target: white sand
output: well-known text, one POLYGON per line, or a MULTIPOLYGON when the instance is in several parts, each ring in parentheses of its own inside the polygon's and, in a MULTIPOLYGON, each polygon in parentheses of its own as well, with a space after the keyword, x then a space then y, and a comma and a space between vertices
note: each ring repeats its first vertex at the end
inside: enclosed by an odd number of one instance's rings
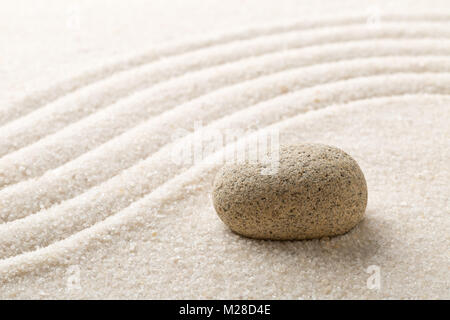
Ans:
MULTIPOLYGON (((434 11, 426 12, 428 0, 380 5, 381 23, 367 24, 368 15, 378 8, 351 1, 318 1, 315 7, 293 1, 249 1, 242 7, 237 0, 212 3, 209 11, 202 6, 175 1, 156 1, 151 5, 132 0, 126 11, 118 1, 106 7, 104 1, 74 3, 67 8, 59 2, 47 0, 35 7, 21 7, 18 1, 1 5, 9 28, 0 28, 2 37, 9 37, 0 98, 0 298, 450 298, 450 169, 450 4, 436 0, 434 11), (317 142, 335 145, 351 154, 360 163, 369 187, 369 200, 366 219, 348 234, 325 241, 272 242, 245 239, 231 233, 216 216, 209 197, 213 178, 219 166, 208 162, 179 165, 170 160, 173 151, 182 149, 193 135, 200 136, 204 130, 229 128, 264 130, 280 129, 282 143, 317 142), (368 266, 380 267, 381 288, 367 288, 368 266), (195 123, 201 119, 204 129, 195 131, 195 123), (173 136, 183 128, 184 135, 173 141, 173 136), (60 34, 70 21, 66 38, 60 34)), ((231 151, 230 147, 206 154, 214 160, 231 151)))

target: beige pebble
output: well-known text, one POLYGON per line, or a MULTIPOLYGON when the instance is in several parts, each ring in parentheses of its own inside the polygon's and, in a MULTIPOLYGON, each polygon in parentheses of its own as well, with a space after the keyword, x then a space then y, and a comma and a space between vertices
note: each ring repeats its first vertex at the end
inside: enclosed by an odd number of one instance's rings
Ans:
POLYGON ((343 151, 335 147, 320 144, 282 145, 279 152, 279 170, 274 174, 262 175, 263 164, 237 163, 224 165, 214 178, 213 203, 216 211, 223 222, 233 231, 243 236, 261 239, 284 240, 309 239, 333 236, 348 232, 363 219, 368 197, 366 181, 362 172, 356 161, 343 151))

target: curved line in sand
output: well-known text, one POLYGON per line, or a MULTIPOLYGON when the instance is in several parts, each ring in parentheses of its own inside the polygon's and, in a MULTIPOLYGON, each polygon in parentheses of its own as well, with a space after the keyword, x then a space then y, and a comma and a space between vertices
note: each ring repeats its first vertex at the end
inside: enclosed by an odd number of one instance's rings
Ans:
MULTIPOLYGON (((215 111, 205 111, 210 114, 227 116, 230 107, 237 112, 239 107, 249 102, 245 100, 250 98, 253 104, 272 100, 292 90, 305 89, 321 84, 330 85, 328 73, 333 70, 338 76, 333 80, 340 81, 347 79, 349 75, 367 76, 381 73, 407 71, 423 72, 428 71, 450 71, 447 56, 385 56, 383 57, 356 58, 303 66, 273 73, 214 91, 194 100, 177 106, 115 137, 57 168, 48 171, 40 177, 10 185, 0 191, 0 217, 2 222, 11 222, 42 210, 47 209, 82 193, 133 165, 138 161, 147 157, 161 147, 161 141, 167 141, 170 123, 178 119, 178 123, 186 122, 184 129, 189 129, 189 116, 179 115, 194 111, 197 108, 205 109, 207 105, 215 111), (112 157, 120 159, 106 169, 103 165, 112 157), (136 154, 132 159, 126 157, 130 150, 136 154), (155 139, 154 135, 159 135, 159 139, 155 139), (348 69, 357 71, 346 71, 348 69)), ((191 119, 192 124, 199 116, 195 115, 191 119)), ((81 129, 74 132, 86 131, 81 129)), ((63 142, 68 141, 64 137, 63 142)))
MULTIPOLYGON (((91 219, 93 224, 89 226, 81 225, 87 221, 78 216, 69 209, 64 216, 61 216, 60 212, 57 207, 50 217, 49 212, 36 214, 23 221, 8 223, 6 229, 2 227, 2 232, 6 232, 1 236, 2 240, 2 245, 15 246, 21 243, 25 243, 30 244, 30 240, 36 241, 40 236, 46 238, 40 240, 43 242, 37 243, 32 243, 32 247, 46 245, 51 245, 64 240, 58 239, 52 244, 44 243, 54 234, 54 230, 59 228, 63 232, 65 227, 70 232, 74 231, 74 225, 77 230, 75 219, 79 217, 79 228, 90 228, 97 224, 102 222, 92 218, 91 219), (31 233, 29 229, 34 226, 38 227, 35 233, 31 233), (19 243, 8 243, 8 239, 15 239, 19 243), (43 227, 42 223, 42 219, 47 220, 43 227), (70 222, 69 225, 64 226, 64 222, 70 222), (45 228, 48 226, 54 226, 53 229, 45 228), (17 228, 18 224, 22 228, 17 228), (15 230, 15 233, 10 232, 15 230)), ((392 95, 387 96, 394 96, 399 94, 404 95, 412 92, 416 92, 418 88, 428 81, 431 85, 428 89, 430 92, 450 90, 450 86, 449 73, 439 74, 416 74, 406 73, 394 74, 391 76, 397 76, 401 75, 402 79, 399 80, 389 76, 380 76, 359 78, 355 78, 351 80, 346 80, 339 83, 334 83, 328 84, 329 89, 330 87, 337 86, 336 92, 330 91, 334 94, 330 94, 329 101, 336 101, 336 94, 345 92, 347 87, 355 89, 355 85, 359 85, 363 88, 365 86, 360 84, 365 82, 375 88, 379 88, 381 83, 383 84, 391 82, 397 84, 397 86, 389 86, 380 88, 382 96, 386 97, 385 91, 396 92, 392 95), (436 78, 440 78, 442 86, 438 88, 432 86, 436 78), (398 84, 404 84, 406 87, 400 90, 398 84), (426 79, 425 75, 430 76, 430 79, 423 80, 422 77, 426 79), (378 82, 373 80, 378 79, 378 82), (416 79, 413 82, 412 79, 416 79)), ((255 113, 260 113, 265 114, 261 110, 261 106, 256 106, 256 105, 250 108, 254 110, 242 110, 212 123, 209 127, 220 127, 220 123, 225 124, 229 123, 231 118, 237 119, 241 122, 243 117, 242 113, 247 113, 247 117, 254 118, 255 113)), ((139 202, 140 199, 148 197, 163 185, 176 178, 184 171, 166 180, 162 181, 160 185, 156 185, 155 189, 146 192, 143 190, 133 202, 139 202)), ((147 159, 146 162, 157 162, 168 157, 164 153, 164 149, 168 149, 171 145, 167 145, 162 149, 147 159), (158 160, 157 157, 163 158, 158 160)), ((349 101, 365 100, 368 98, 364 95, 369 95, 374 92, 365 92, 368 90, 361 90, 361 97, 352 100, 353 95, 350 92, 348 100, 340 101, 339 102, 349 103, 349 101)), ((97 195, 93 194, 96 197, 103 192, 108 192, 112 195, 114 187, 110 190, 104 190, 104 184, 102 189, 98 187, 97 195)), ((137 172, 146 172, 145 167, 141 169, 142 162, 131 169, 137 172)), ((116 180, 123 180, 128 181, 133 179, 125 178, 121 175, 114 179, 111 183, 116 182, 116 180)), ((172 144, 182 146, 186 137, 172 144)), ((111 214, 116 215, 128 207, 119 208, 118 212, 111 214)), ((321 87, 325 87, 325 85, 321 85, 319 86, 310 88, 314 91, 321 87)), ((272 110, 269 103, 268 111, 276 111, 277 109, 272 106, 272 110)), ((68 235, 69 238, 83 230, 79 230, 74 233, 68 235)), ((290 98, 298 96, 302 95, 298 93, 296 94, 291 94, 290 98)), ((31 251, 24 253, 20 253, 19 255, 30 253, 31 251)), ((108 215, 102 218, 104 219, 108 219, 108 215)), ((191 135, 198 134, 200 132, 195 132, 191 135)), ((294 114, 293 117, 298 117, 299 115, 294 114)), ((268 125, 273 126, 274 122, 268 125)), ((305 91, 309 89, 303 89, 301 91, 305 91)), ((289 97, 285 98, 289 102, 289 97)), ((132 204, 128 203, 129 207, 132 204)), ((151 165, 150 167, 146 169, 151 169, 151 165)), ((145 177, 143 181, 147 180, 145 177)), ((111 212, 107 209, 109 214, 111 212)))
MULTIPOLYGON (((146 206, 152 205, 152 202, 162 202, 168 200, 175 200, 171 194, 181 188, 184 189, 188 184, 192 182, 192 177, 197 177, 196 172, 201 173, 206 170, 216 169, 217 165, 208 167, 202 164, 195 165, 188 170, 176 176, 165 183, 144 198, 134 203, 125 209, 114 215, 109 217, 104 220, 65 239, 52 244, 47 247, 15 256, 0 260, 0 281, 5 282, 12 277, 28 273, 39 268, 39 264, 43 265, 47 267, 54 265, 68 265, 77 261, 70 261, 74 258, 70 253, 74 253, 82 247, 88 246, 90 241, 97 239, 99 240, 102 233, 107 237, 120 231, 118 227, 122 226, 126 223, 128 227, 133 224, 143 224, 137 219, 143 213, 133 211, 136 207, 144 209, 144 202, 146 206)), ((363 103, 377 103, 399 98, 409 97, 413 99, 428 98, 450 98, 450 95, 435 94, 431 95, 425 94, 402 94, 389 96, 356 100, 351 102, 338 105, 339 109, 346 108, 354 108, 363 103)), ((267 127, 260 129, 256 133, 265 130, 269 130, 274 127, 280 127, 287 126, 291 122, 301 119, 305 120, 305 116, 315 115, 322 112, 327 112, 338 107, 333 105, 327 108, 316 110, 316 112, 298 115, 275 123, 267 127)), ((217 158, 227 151, 235 143, 225 146, 208 158, 217 158)), ((103 237, 102 241, 109 241, 103 237)))
POLYGON ((146 91, 155 86, 162 85, 202 70, 209 70, 222 65, 289 49, 304 48, 325 44, 340 43, 359 40, 396 38, 411 39, 427 38, 431 39, 442 38, 450 38, 450 27, 446 24, 427 23, 416 24, 412 27, 408 25, 395 23, 387 23, 376 30, 372 30, 356 25, 347 25, 341 28, 321 28, 313 31, 285 33, 281 35, 266 37, 210 48, 157 61, 157 62, 117 74, 105 80, 97 82, 78 91, 57 102, 49 104, 3 125, 0 129, 0 134, 4 139, 0 140, 0 157, 23 148, 63 129, 70 124, 80 121, 89 116, 142 91, 146 91))
POLYGON ((90 116, 63 128, 59 131, 26 147, 22 148, 0 158, 0 188, 6 187, 27 179, 39 177, 49 170, 54 169, 63 164, 104 143, 115 136, 119 135, 142 122, 152 113, 156 116, 168 107, 201 97, 209 92, 244 81, 256 78, 266 73, 270 73, 326 59, 332 57, 337 61, 349 56, 355 55, 353 51, 358 52, 363 56, 392 55, 401 51, 411 55, 411 51, 416 50, 421 54, 449 53, 450 46, 443 46, 447 39, 434 40, 422 39, 405 40, 393 39, 353 41, 336 44, 315 46, 269 54, 225 65, 219 68, 212 68, 193 74, 189 74, 182 78, 143 91, 124 101, 112 105, 90 116), (76 137, 80 131, 90 135, 90 140, 82 141, 76 137), (186 91, 190 94, 187 100, 185 95, 186 91), (198 85, 200 81, 204 82, 205 86, 198 85), (241 73, 243 68, 247 70, 245 74, 241 73), (363 46, 368 45, 369 50, 363 46), (217 78, 216 82, 210 80, 217 78), (67 150, 67 155, 62 151, 67 150))
MULTIPOLYGON (((114 62, 110 62, 103 65, 93 67, 94 71, 90 69, 68 79, 60 81, 54 85, 37 91, 24 97, 11 106, 0 110, 0 125, 25 115, 42 106, 88 85, 109 77, 119 72, 144 65, 163 57, 174 56, 203 48, 235 41, 240 41, 266 35, 271 35, 301 29, 307 30, 321 27, 336 26, 357 23, 364 23, 368 17, 364 15, 352 15, 348 16, 318 19, 306 21, 278 24, 249 28, 224 34, 201 37, 174 43, 164 44, 144 52, 123 58, 117 58, 114 62)), ((383 15, 383 22, 399 21, 404 22, 418 22, 422 21, 437 22, 448 22, 450 18, 447 14, 426 13, 418 15, 390 14, 383 15)))

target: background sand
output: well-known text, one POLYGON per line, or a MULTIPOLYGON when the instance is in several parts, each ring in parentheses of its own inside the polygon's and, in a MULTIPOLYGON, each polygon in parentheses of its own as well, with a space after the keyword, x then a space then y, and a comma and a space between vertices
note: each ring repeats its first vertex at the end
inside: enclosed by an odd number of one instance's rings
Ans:
MULTIPOLYGON (((450 298, 449 204, 450 112, 450 6, 447 1, 383 1, 366 4, 358 1, 264 1, 94 1, 43 1, 11 1, 0 4, 1 53, 0 80, 0 298, 446 298, 450 298), (209 161, 181 165, 170 160, 174 150, 181 150, 192 137, 203 133, 194 124, 200 120, 206 129, 280 130, 281 143, 319 142, 338 146, 353 156, 364 171, 370 192, 366 219, 347 235, 326 240, 279 242, 249 240, 232 234, 216 216, 209 197, 213 177, 219 166, 209 161), (367 288, 368 266, 379 266, 382 286, 378 289, 367 288), (182 132, 176 141, 172 135, 182 132)), ((215 160, 230 148, 206 154, 215 160)))

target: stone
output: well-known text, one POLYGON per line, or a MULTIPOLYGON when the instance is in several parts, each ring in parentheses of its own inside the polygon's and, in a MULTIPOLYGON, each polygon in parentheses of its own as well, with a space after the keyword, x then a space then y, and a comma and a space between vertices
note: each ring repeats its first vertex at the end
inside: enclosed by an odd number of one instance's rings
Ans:
POLYGON ((282 145, 279 149, 279 167, 277 173, 266 175, 262 174, 263 164, 245 162, 225 164, 215 176, 213 191, 213 205, 220 219, 235 233, 252 238, 278 240, 296 240, 329 237, 344 234, 353 228, 363 219, 367 203, 368 195, 366 180, 357 162, 349 155, 338 148, 321 144, 301 144, 297 145, 282 145))

